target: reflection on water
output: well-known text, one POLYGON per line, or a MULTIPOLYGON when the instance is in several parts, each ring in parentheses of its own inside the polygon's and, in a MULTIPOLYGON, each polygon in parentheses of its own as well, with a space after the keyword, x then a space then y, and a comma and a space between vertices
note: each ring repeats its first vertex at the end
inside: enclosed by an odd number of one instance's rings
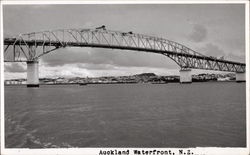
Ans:
POLYGON ((246 147, 246 100, 245 83, 235 83, 223 82, 221 83, 196 83, 184 85, 178 84, 157 85, 147 84, 94 85, 80 86, 75 85, 55 86, 46 86, 44 85, 39 88, 29 88, 18 86, 5 86, 5 135, 6 147, 13 148, 39 148, 62 147, 182 147, 209 146, 214 147, 218 146, 223 147, 246 147))

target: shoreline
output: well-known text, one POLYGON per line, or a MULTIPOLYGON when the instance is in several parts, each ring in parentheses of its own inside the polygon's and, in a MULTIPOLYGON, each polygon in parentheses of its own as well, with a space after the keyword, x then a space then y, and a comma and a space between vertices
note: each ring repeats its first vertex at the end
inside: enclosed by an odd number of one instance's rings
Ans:
MULTIPOLYGON (((101 83, 60 83, 50 84, 46 84, 42 83, 38 85, 76 85, 83 86, 90 85, 94 85, 109 84, 109 85, 116 84, 148 84, 159 85, 166 84, 177 83, 182 84, 179 82, 166 82, 162 83, 152 82, 143 83, 137 82, 118 82, 116 83, 112 82, 108 82, 104 83, 100 82, 101 83)), ((193 81, 191 82, 190 83, 190 84, 195 83, 223 83, 230 82, 241 83, 245 83, 245 81, 193 81)), ((25 86, 28 84, 4 84, 4 86, 25 86)))

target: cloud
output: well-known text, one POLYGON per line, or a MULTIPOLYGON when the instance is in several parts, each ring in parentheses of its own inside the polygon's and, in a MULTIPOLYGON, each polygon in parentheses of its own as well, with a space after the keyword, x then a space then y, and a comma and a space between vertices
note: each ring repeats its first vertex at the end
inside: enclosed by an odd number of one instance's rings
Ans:
POLYGON ((132 75, 141 73, 150 72, 155 73, 159 75, 178 75, 178 69, 157 68, 153 67, 120 67, 109 65, 109 67, 105 68, 99 68, 89 69, 87 66, 90 64, 64 64, 66 65, 58 66, 48 66, 44 65, 40 66, 39 72, 39 76, 42 77, 68 77, 66 78, 73 77, 90 77, 111 76, 121 76, 132 75))
POLYGON ((207 31, 206 27, 205 27, 201 25, 196 24, 195 26, 194 24, 191 34, 189 36, 190 39, 195 42, 201 42, 205 40, 207 36, 207 31))
POLYGON ((245 56, 244 52, 243 55, 241 52, 227 53, 218 46, 211 43, 209 43, 205 45, 206 46, 199 49, 198 50, 199 52, 200 50, 202 54, 203 53, 207 56, 211 56, 216 57, 218 58, 223 56, 225 60, 229 60, 239 62, 243 62, 241 63, 245 62, 245 56))
POLYGON ((217 57, 225 56, 225 54, 223 50, 218 47, 218 46, 211 43, 209 43, 205 45, 206 46, 201 48, 197 51, 201 51, 201 53, 205 53, 206 56, 210 56, 217 57))
POLYGON ((77 64, 77 67, 82 68, 84 68, 90 70, 102 70, 103 69, 104 70, 108 70, 115 69, 118 67, 108 64, 91 64, 87 63, 89 64, 83 63, 77 64))
POLYGON ((244 55, 240 54, 242 55, 237 55, 233 53, 229 53, 227 56, 229 60, 240 62, 245 63, 245 55, 243 54, 244 55))
POLYGON ((26 64, 22 63, 5 63, 4 66, 4 71, 7 72, 12 72, 19 73, 26 72, 26 64))
POLYGON ((60 66, 66 64, 74 64, 76 63, 81 64, 79 63, 90 64, 87 67, 97 68, 102 67, 108 67, 108 65, 118 66, 131 67, 157 67, 166 68, 164 67, 172 68, 176 68, 176 64, 165 56, 159 54, 151 53, 139 52, 124 50, 113 49, 113 50, 109 49, 91 48, 64 48, 66 49, 61 49, 53 52, 42 57, 42 61, 48 65, 51 66, 60 66))
POLYGON ((21 73, 6 72, 4 72, 4 80, 13 79, 18 79, 23 78, 24 80, 27 76, 27 74, 23 72, 21 73))
POLYGON ((77 64, 64 64, 66 65, 56 66, 52 66, 40 65, 39 72, 39 77, 77 77, 92 76, 92 72, 91 74, 90 71, 84 68, 79 68, 77 64))

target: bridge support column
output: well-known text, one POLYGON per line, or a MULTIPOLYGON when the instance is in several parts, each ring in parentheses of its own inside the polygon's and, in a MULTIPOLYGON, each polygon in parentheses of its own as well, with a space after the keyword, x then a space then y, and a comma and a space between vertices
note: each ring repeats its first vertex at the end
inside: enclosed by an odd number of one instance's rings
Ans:
POLYGON ((246 77, 245 72, 236 72, 236 82, 246 82, 246 77))
POLYGON ((181 69, 180 72, 180 83, 192 83, 192 78, 191 69, 181 69))
POLYGON ((38 65, 38 61, 28 61, 27 64, 27 87, 39 87, 39 72, 38 65))

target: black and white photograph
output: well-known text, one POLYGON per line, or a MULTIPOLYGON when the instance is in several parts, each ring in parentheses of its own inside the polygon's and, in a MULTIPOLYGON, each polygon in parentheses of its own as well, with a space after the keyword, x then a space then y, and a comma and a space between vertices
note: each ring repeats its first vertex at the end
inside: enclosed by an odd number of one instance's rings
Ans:
MULTIPOLYGON (((157 2, 149 1, 134 3, 123 1, 112 1, 107 3, 95 2, 91 3, 82 1, 75 3, 68 1, 53 3, 48 2, 2 1, 1 6, 1 52, 1 154, 6 155, 12 150, 20 150, 14 153, 19 154, 24 150, 28 151, 41 150, 35 153, 39 154, 44 150, 82 149, 80 154, 107 155, 210 155, 209 152, 197 152, 195 148, 217 148, 225 148, 232 149, 232 154, 239 155, 249 155, 248 137, 249 83, 249 55, 249 2, 242 0, 237 3, 228 1, 215 1, 204 3, 195 2, 169 3, 165 1, 157 2), (83 149, 92 149, 96 151, 86 153, 83 149)), ((59 154, 54 152, 45 152, 49 154, 59 154)))

